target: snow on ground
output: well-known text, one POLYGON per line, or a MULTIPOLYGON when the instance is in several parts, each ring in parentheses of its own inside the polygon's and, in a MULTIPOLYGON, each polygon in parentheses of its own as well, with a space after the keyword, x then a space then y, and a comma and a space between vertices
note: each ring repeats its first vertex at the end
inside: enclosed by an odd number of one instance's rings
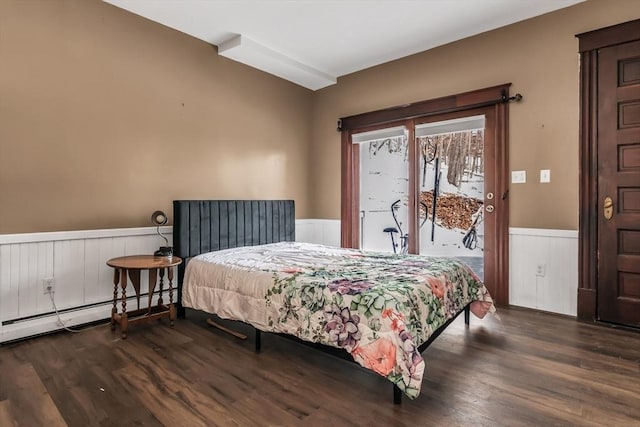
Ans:
MULTIPOLYGON (((361 224, 363 241, 361 247, 367 250, 393 252, 390 235, 382 231, 388 227, 400 228, 403 233, 408 233, 407 218, 408 168, 406 148, 400 151, 391 152, 384 148, 372 154, 367 144, 362 144, 360 155, 361 166, 360 201, 360 210, 364 212, 361 224), (395 213, 400 226, 395 223, 390 206, 398 199, 402 201, 395 213)), ((434 228, 434 242, 431 241, 432 221, 426 221, 420 232, 420 253, 437 256, 464 256, 483 257, 483 226, 481 221, 477 227, 477 249, 471 250, 464 247, 462 240, 467 230, 447 229, 436 224, 434 228)), ((459 188, 447 182, 447 164, 440 163, 439 173, 440 179, 439 194, 449 193, 484 200, 484 177, 476 175, 470 178, 466 174, 459 188)), ((427 164, 424 183, 422 180, 422 164, 420 171, 420 191, 430 191, 434 189, 435 173, 435 161, 427 164)), ((400 239, 400 232, 394 235, 399 251, 400 239)))

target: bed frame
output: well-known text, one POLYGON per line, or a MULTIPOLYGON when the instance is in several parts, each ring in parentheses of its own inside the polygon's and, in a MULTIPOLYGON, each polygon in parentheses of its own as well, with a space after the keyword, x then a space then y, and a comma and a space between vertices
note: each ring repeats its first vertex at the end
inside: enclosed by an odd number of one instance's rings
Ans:
MULTIPOLYGON (((186 266, 191 258, 202 253, 231 248, 264 244, 295 240, 295 212, 293 200, 174 200, 173 205, 174 213, 173 238, 174 254, 185 260, 178 268, 177 312, 179 317, 185 318, 185 309, 182 305, 182 284, 186 266)), ((345 350, 308 342, 283 334, 277 334, 284 337, 293 339, 304 344, 355 363, 350 354, 345 350)), ((427 341, 418 347, 421 353, 457 318, 460 313, 464 312, 465 324, 469 324, 469 304, 464 309, 434 332, 427 341)), ((261 347, 261 331, 255 328, 255 348, 258 353, 261 347)), ((401 404, 401 390, 394 385, 394 403, 401 404)))

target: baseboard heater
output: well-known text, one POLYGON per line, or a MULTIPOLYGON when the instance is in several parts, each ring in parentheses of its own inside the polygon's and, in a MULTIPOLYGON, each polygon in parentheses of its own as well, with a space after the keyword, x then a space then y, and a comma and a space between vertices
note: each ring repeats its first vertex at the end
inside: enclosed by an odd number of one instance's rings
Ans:
MULTIPOLYGON (((65 328, 59 322, 54 310, 41 313, 8 319, 1 322, 0 331, 0 345, 5 345, 9 343, 60 331, 65 328)), ((109 300, 76 306, 58 310, 61 320, 66 327, 77 328, 81 329, 90 326, 109 321, 113 304, 113 300, 109 300)), ((136 305, 136 296, 126 298, 129 306, 136 305)), ((119 311, 121 308, 119 298, 117 307, 119 311)), ((148 292, 140 295, 142 297, 148 296, 148 292)))
MULTIPOLYGON (((51 311, 47 312, 31 315, 2 321, 2 326, 10 325, 42 318, 45 318, 56 314, 56 311, 51 311)), ((101 306, 107 304, 112 304, 113 300, 109 299, 104 301, 81 305, 58 310, 58 314, 63 314, 67 313, 81 310, 89 308, 101 306)), ((138 300, 136 296, 127 298, 127 303, 138 300)), ((148 293, 141 293, 140 298, 148 296, 148 293)), ((118 301, 118 309, 120 309, 120 298, 118 301)), ((109 312, 107 317, 111 316, 109 312)))

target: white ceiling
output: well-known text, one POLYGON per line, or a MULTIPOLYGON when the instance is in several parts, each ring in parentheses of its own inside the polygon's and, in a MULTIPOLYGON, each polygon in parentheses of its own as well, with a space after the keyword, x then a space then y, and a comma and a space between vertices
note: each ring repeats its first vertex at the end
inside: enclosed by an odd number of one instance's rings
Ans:
POLYGON ((314 90, 333 84, 338 77, 480 33, 575 4, 585 0, 103 0, 119 7, 218 46, 220 54, 291 81, 314 90))

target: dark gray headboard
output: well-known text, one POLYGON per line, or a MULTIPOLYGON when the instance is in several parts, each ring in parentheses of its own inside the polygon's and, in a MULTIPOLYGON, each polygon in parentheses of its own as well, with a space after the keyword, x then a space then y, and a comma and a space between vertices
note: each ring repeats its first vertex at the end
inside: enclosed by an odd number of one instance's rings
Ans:
MULTIPOLYGON (((188 258, 204 253, 224 249, 295 240, 295 212, 293 200, 173 200, 173 253, 186 261, 178 268, 178 285, 182 283, 185 265, 188 258)), ((178 302, 182 301, 180 289, 178 295, 178 302)), ((179 304, 179 314, 184 314, 179 304)))
POLYGON ((174 200, 173 246, 175 255, 184 258, 192 257, 204 253, 224 249, 286 241, 293 241, 295 237, 295 220, 294 201, 290 200, 174 200))

